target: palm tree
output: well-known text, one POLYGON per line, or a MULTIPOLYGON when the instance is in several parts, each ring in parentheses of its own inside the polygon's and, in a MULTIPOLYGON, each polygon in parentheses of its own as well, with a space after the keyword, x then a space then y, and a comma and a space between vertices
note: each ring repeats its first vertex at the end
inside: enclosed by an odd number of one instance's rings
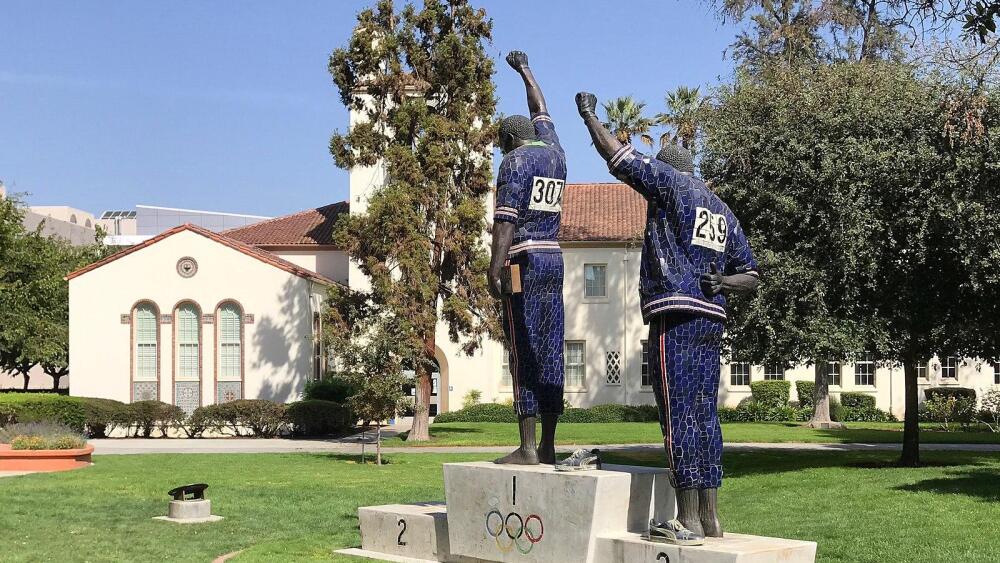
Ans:
POLYGON ((643 115, 646 104, 636 100, 631 96, 624 96, 603 103, 607 121, 602 124, 609 130, 623 143, 629 143, 634 135, 638 135, 643 143, 652 147, 655 139, 648 133, 654 124, 654 120, 643 115))
POLYGON ((673 91, 666 94, 665 101, 667 112, 658 114, 655 119, 656 124, 670 127, 673 132, 668 132, 661 136, 660 141, 662 146, 679 140, 682 145, 693 152, 700 124, 701 111, 703 103, 698 87, 692 88, 680 86, 673 91))

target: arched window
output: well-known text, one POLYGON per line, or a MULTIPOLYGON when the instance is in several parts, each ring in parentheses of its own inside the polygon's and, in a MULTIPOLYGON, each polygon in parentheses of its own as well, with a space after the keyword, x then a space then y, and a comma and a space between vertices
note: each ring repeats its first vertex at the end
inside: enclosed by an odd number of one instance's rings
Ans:
POLYGON ((236 303, 230 301, 221 304, 218 309, 216 325, 217 329, 216 394, 216 403, 222 403, 243 398, 243 312, 241 307, 236 303))
POLYGON ((132 355, 132 401, 153 400, 159 400, 159 313, 155 305, 149 302, 141 302, 134 307, 132 313, 132 340, 133 344, 132 355))
POLYGON ((77 224, 77 218, 75 214, 71 214, 69 221, 69 222, 73 224, 77 224))
POLYGON ((174 317, 174 404, 180 407, 189 414, 201 404, 200 396, 201 374, 201 333, 200 310, 194 303, 186 302, 177 306, 174 317))
POLYGON ((87 228, 91 228, 92 227, 92 223, 90 219, 89 218, 85 220, 85 225, 87 228))

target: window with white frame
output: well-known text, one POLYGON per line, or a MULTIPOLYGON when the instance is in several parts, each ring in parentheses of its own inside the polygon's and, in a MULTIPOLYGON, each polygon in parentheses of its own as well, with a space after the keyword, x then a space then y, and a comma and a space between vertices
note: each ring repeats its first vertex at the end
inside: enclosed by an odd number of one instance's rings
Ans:
POLYGON ((943 359, 941 363, 941 375, 942 379, 957 379, 958 362, 958 357, 950 356, 943 359))
POLYGON ((748 362, 732 362, 729 364, 730 378, 730 386, 749 386, 751 381, 751 364, 748 362))
POLYGON ((640 370, 641 378, 641 387, 650 387, 651 383, 649 367, 649 344, 647 340, 641 340, 641 366, 640 370))
POLYGON ((177 365, 175 371, 176 379, 184 381, 192 381, 199 380, 201 375, 200 348, 200 313, 197 307, 192 303, 185 303, 178 307, 175 313, 174 324, 176 340, 175 344, 176 348, 175 352, 177 365))
POLYGON ((500 386, 504 388, 508 388, 512 387, 512 375, 510 369, 510 351, 508 347, 504 346, 502 355, 501 376, 500 386))
POLYGON ((766 365, 764 371, 764 380, 785 380, 785 369, 783 364, 779 363, 766 365))
POLYGON ((995 360, 991 362, 992 370, 993 368, 994 380, 994 385, 1000 385, 1000 360, 995 360))
POLYGON ((219 367, 218 368, 217 401, 220 403, 243 398, 242 382, 243 371, 243 311, 237 303, 227 302, 219 307, 217 318, 218 341, 217 346, 219 367))
POLYGON ((565 363, 565 386, 569 388, 583 388, 586 380, 585 347, 585 341, 566 341, 564 353, 565 363))
POLYGON ((917 378, 922 379, 928 379, 928 367, 929 359, 922 359, 917 362, 915 369, 917 378))
POLYGON ((158 400, 159 356, 159 337, 158 330, 159 316, 158 309, 151 303, 140 303, 134 309, 132 314, 133 332, 133 372, 132 401, 151 400, 158 400))
POLYGON ((826 377, 828 386, 841 386, 842 382, 842 367, 840 362, 830 361, 827 364, 827 370, 826 377))
POLYGON ((585 264, 585 298, 603 298, 607 297, 606 272, 607 268, 606 264, 585 264))
POLYGON ((855 385, 860 386, 875 386, 876 363, 871 356, 866 354, 858 359, 854 365, 855 385))

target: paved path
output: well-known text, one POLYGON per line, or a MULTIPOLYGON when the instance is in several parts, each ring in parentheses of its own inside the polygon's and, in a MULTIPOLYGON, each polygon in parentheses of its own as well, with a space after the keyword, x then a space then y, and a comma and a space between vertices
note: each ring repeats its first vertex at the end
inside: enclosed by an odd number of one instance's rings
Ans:
MULTIPOLYGON (((96 439, 90 441, 97 455, 120 454, 189 453, 324 453, 360 455, 362 447, 358 440, 353 438, 323 440, 211 438, 207 439, 96 439)), ((898 444, 860 444, 774 443, 727 443, 724 448, 728 451, 755 451, 762 450, 785 451, 898 451, 902 447, 898 444)), ((430 446, 426 447, 383 447, 383 453, 504 453, 511 450, 511 446, 472 447, 468 446, 430 446)), ((558 451, 568 453, 578 448, 599 448, 604 451, 619 452, 660 452, 663 444, 614 444, 610 445, 583 445, 561 446, 558 451)), ((953 451, 1000 452, 1000 444, 921 444, 921 451, 953 451)), ((374 444, 367 443, 365 447, 368 452, 374 452, 374 444)))

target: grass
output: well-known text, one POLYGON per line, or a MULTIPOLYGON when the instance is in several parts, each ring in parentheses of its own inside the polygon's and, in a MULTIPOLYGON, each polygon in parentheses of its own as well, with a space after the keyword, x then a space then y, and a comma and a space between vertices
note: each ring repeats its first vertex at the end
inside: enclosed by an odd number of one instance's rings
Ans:
MULTIPOLYGON (((243 549, 236 562, 301 561, 359 561, 331 554, 332 549, 359 544, 356 515, 357 506, 443 499, 441 462, 484 459, 490 456, 406 453, 389 455, 391 463, 384 467, 364 466, 345 456, 304 454, 270 454, 97 456, 94 467, 66 473, 0 479, 0 559, 6 562, 39 561, 209 561, 218 555, 243 549), (183 482, 207 482, 216 513, 227 517, 223 522, 186 528, 150 519, 166 511, 167 490, 183 482)), ((896 455, 889 452, 742 452, 726 454, 727 481, 720 493, 721 512, 728 531, 819 541, 820 562, 958 561, 991 562, 1000 559, 1000 536, 987 532, 1000 516, 1000 456, 965 452, 924 452, 925 468, 905 469, 887 466, 896 455)), ((659 465, 663 458, 655 455, 617 455, 610 461, 659 465)))
MULTIPOLYGON (((849 423, 847 430, 818 430, 803 427, 801 423, 723 423, 723 439, 729 443, 763 442, 772 443, 902 443, 902 423, 849 423)), ((383 443, 388 446, 500 446, 519 444, 517 425, 504 423, 436 423, 431 426, 431 442, 408 443, 401 437, 387 438, 383 443)), ((559 425, 557 434, 560 445, 595 444, 661 443, 662 437, 658 423, 566 423, 559 425)), ((921 439, 922 443, 975 443, 1000 444, 1000 434, 984 431, 958 432, 943 432, 935 429, 936 425, 922 425, 921 439)))

